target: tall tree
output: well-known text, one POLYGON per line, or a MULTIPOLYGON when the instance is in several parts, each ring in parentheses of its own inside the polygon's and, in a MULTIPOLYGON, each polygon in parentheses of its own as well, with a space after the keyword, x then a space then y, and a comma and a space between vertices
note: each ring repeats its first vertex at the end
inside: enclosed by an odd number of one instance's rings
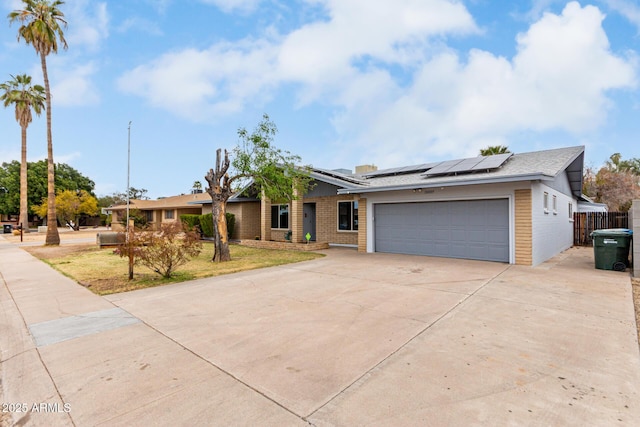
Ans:
POLYGON ((608 169, 613 172, 629 172, 634 175, 640 175, 640 159, 634 158, 627 160, 623 160, 621 153, 615 153, 610 156, 609 160, 606 161, 605 166, 608 169))
POLYGON ((48 183, 47 187, 48 193, 47 233, 45 245, 59 245, 60 241, 57 225, 55 203, 55 172, 54 168, 51 115, 51 94, 48 76, 46 58, 51 52, 57 53, 59 40, 65 50, 67 45, 61 26, 67 27, 64 15, 58 7, 65 3, 60 0, 22 0, 24 9, 12 11, 8 16, 10 23, 17 21, 21 23, 18 33, 18 40, 22 39, 28 44, 32 45, 40 58, 45 88, 46 100, 47 138, 48 183))
MULTIPOLYGON (((0 188, 6 188, 6 192, 0 190, 0 213, 13 215, 19 213, 20 181, 20 162, 16 160, 0 164, 0 188)), ((33 207, 42 203, 47 197, 47 160, 43 159, 35 162, 28 162, 27 178, 28 184, 28 205, 30 214, 35 213, 33 207)), ((55 183, 56 193, 65 190, 71 190, 75 191, 82 190, 94 195, 95 183, 89 178, 83 175, 72 167, 63 163, 57 163, 55 169, 55 183)))
POLYGON ((43 87, 39 85, 32 85, 30 76, 23 74, 22 75, 12 76, 12 80, 6 82, 0 85, 0 101, 3 101, 5 108, 11 105, 15 105, 15 118, 21 128, 21 153, 20 176, 20 200, 19 223, 22 224, 25 232, 29 232, 28 219, 28 205, 27 158, 27 129, 32 120, 32 110, 39 116, 44 107, 45 99, 45 92, 43 87))
MULTIPOLYGON (((56 195, 56 199, 58 220, 62 223, 73 227, 74 231, 79 229, 80 218, 82 215, 93 216, 97 215, 100 211, 98 207, 98 200, 91 194, 84 190, 66 190, 61 191, 56 195)), ((38 215, 43 216, 47 214, 48 209, 46 199, 40 206, 34 206, 34 210, 38 215)))
POLYGON ((610 211, 628 211, 631 206, 634 199, 640 198, 640 176, 639 171, 640 159, 623 160, 620 153, 614 153, 605 164, 596 172, 592 167, 585 170, 583 181, 583 193, 599 203, 605 203, 610 211))
POLYGON ((205 177, 208 184, 206 191, 211 196, 213 205, 214 245, 214 253, 212 261, 216 262, 227 261, 231 259, 229 247, 226 217, 226 204, 228 200, 234 193, 234 185, 245 180, 251 180, 256 187, 261 190, 262 197, 278 201, 289 201, 302 196, 307 189, 310 181, 308 168, 296 166, 301 161, 300 157, 274 147, 273 142, 277 129, 274 123, 270 119, 265 113, 263 119, 251 134, 244 128, 239 129, 240 144, 233 150, 234 158, 231 163, 228 151, 224 150, 224 158, 221 149, 217 149, 215 169, 211 169, 205 177))
POLYGON ((480 149, 480 155, 483 156, 488 156, 500 154, 510 153, 510 152, 507 146, 498 145, 496 146, 489 146, 483 149, 480 149))

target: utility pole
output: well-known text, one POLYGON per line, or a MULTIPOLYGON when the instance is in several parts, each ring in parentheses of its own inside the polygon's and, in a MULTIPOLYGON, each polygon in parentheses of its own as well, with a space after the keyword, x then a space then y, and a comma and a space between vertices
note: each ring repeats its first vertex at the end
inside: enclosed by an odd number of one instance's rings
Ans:
POLYGON ((129 280, 132 280, 134 275, 134 255, 132 246, 132 235, 134 231, 134 226, 133 222, 130 218, 130 145, 131 125, 132 121, 129 121, 128 130, 128 145, 127 168, 127 193, 126 197, 127 201, 126 212, 126 242, 128 249, 128 258, 129 262, 128 271, 128 276, 129 280))
POLYGON ((126 208, 126 223, 127 231, 128 233, 130 214, 130 148, 131 124, 133 123, 129 120, 128 131, 128 144, 127 167, 127 184, 126 203, 127 201, 126 208))

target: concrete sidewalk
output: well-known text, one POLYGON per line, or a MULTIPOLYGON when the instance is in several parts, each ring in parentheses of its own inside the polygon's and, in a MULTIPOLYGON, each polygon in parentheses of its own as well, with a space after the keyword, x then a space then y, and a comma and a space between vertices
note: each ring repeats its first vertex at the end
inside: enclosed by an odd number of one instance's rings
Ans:
POLYGON ((640 362, 628 274, 595 270, 590 249, 572 249, 535 269, 494 263, 382 254, 359 254, 353 250, 332 249, 320 260, 102 297, 95 295, 0 237, 0 400, 5 406, 0 425, 210 425, 618 425, 635 425, 640 416, 640 362))

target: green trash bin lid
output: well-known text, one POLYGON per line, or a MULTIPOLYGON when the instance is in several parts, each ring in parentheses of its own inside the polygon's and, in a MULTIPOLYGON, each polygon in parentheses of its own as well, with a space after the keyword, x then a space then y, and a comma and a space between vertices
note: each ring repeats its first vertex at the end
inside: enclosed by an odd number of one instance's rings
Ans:
POLYGON ((591 237, 610 237, 627 236, 631 236, 634 232, 630 229, 620 228, 614 229, 606 229, 596 230, 591 233, 591 237))

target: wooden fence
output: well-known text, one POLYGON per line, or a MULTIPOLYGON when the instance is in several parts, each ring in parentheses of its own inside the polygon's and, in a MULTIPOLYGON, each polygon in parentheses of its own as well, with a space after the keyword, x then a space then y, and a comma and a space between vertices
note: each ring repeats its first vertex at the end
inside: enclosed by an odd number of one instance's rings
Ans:
POLYGON ((590 233, 596 230, 615 228, 629 228, 629 212, 583 212, 581 213, 574 213, 574 245, 583 246, 591 246, 593 242, 590 233))

